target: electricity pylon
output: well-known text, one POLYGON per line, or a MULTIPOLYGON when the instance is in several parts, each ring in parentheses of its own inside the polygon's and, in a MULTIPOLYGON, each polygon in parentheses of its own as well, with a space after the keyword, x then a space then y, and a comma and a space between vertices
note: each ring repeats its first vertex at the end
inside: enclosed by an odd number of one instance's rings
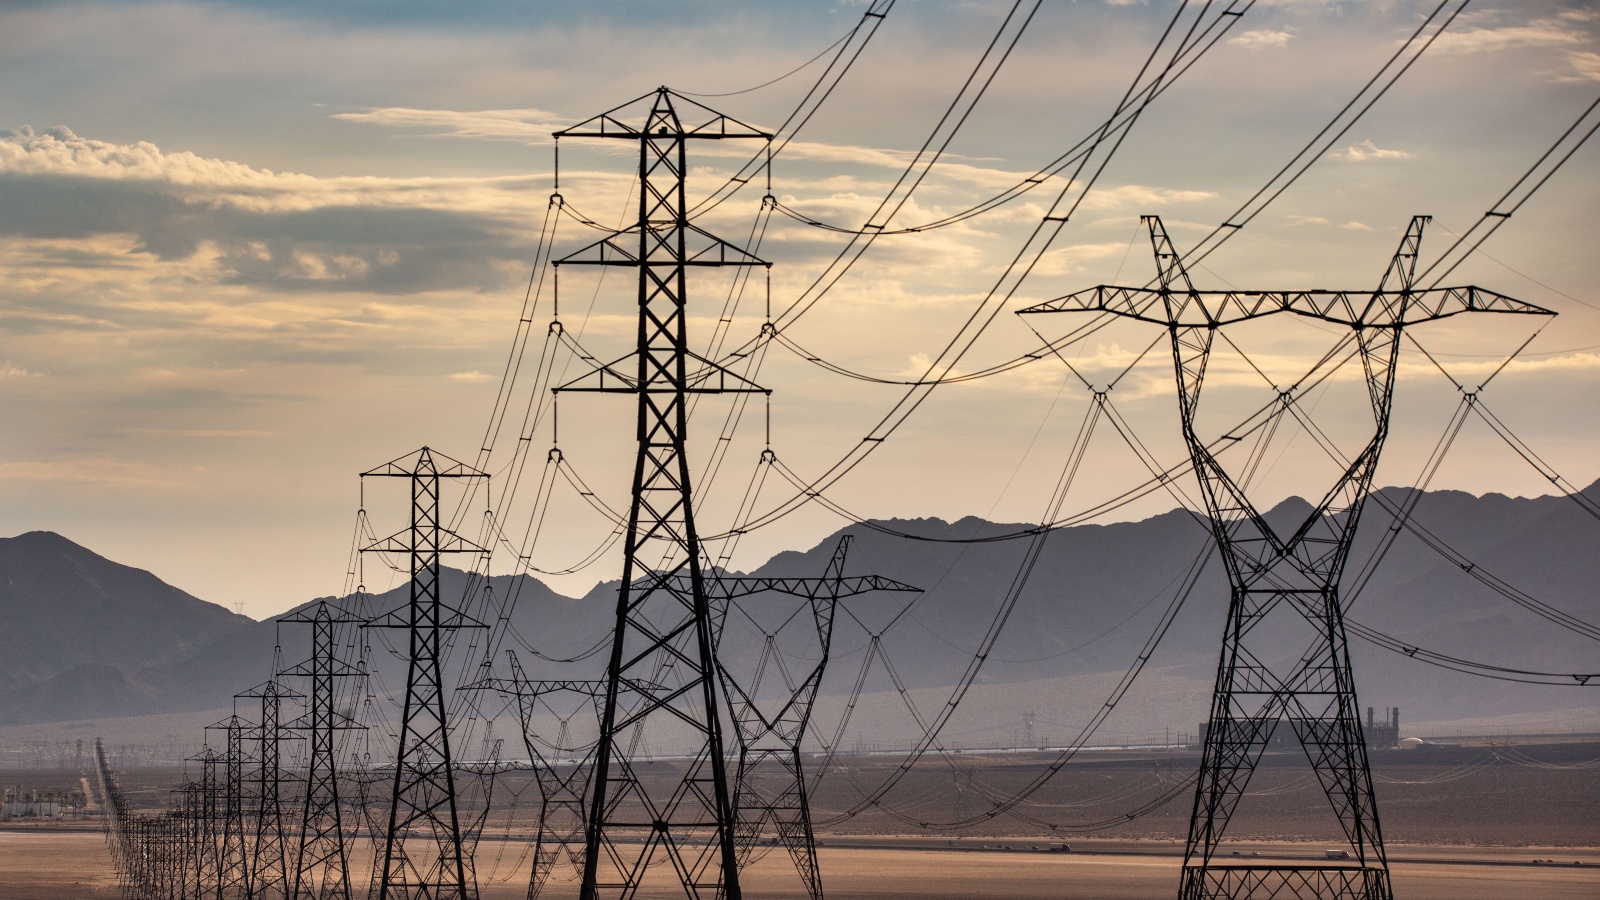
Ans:
POLYGON ((637 395, 637 447, 621 579, 586 832, 582 900, 635 896, 650 869, 674 873, 686 897, 717 895, 740 900, 732 798, 727 777, 709 605, 687 455, 687 397, 693 393, 766 392, 723 367, 690 352, 687 333, 688 272, 694 267, 765 266, 769 264, 689 222, 685 197, 686 147, 689 140, 771 139, 771 135, 662 89, 557 133, 555 137, 629 140, 639 143, 638 217, 634 225, 565 257, 557 265, 623 266, 637 268, 638 339, 631 357, 595 369, 555 390, 618 392, 637 395), (692 732, 682 777, 642 779, 625 751, 628 736, 647 736, 665 723, 692 732), (678 575, 689 579, 686 593, 664 588, 678 575), (680 103, 692 120, 680 118, 680 103))
POLYGON ((193 783, 194 799, 189 805, 194 821, 191 837, 193 848, 189 872, 192 888, 188 895, 195 898, 215 898, 220 869, 221 822, 220 807, 221 789, 217 774, 218 767, 223 763, 224 756, 208 746, 188 760, 199 762, 201 766, 201 775, 198 781, 193 783))
POLYGON ((527 679, 514 652, 507 650, 512 674, 510 678, 483 677, 461 690, 493 690, 515 698, 523 742, 541 799, 526 900, 537 900, 558 864, 572 865, 574 874, 582 875, 586 806, 597 744, 589 746, 580 759, 570 731, 570 719, 581 714, 592 714, 597 726, 599 719, 598 700, 604 696, 604 681, 531 681, 527 679), (547 743, 550 755, 540 746, 533 720, 542 705, 559 720, 557 734, 547 743), (562 753, 571 754, 573 758, 563 760, 562 753))
POLYGON ((734 798, 737 815, 736 839, 742 866, 768 826, 786 848, 812 900, 821 900, 823 895, 801 753, 816 695, 830 656, 832 629, 840 599, 873 591, 920 592, 918 588, 880 576, 844 576, 843 569, 853 536, 842 535, 822 577, 713 577, 710 582, 718 672, 727 699, 739 746, 734 798), (813 663, 808 671, 792 672, 778 643, 779 634, 789 623, 805 620, 797 615, 778 616, 778 628, 764 632, 763 647, 752 673, 734 673, 720 647, 729 610, 742 598, 761 597, 760 605, 778 605, 775 596, 797 598, 809 615, 816 642, 800 648, 798 656, 813 663), (781 687, 770 688, 767 677, 774 668, 780 675, 781 687))
POLYGON ((363 727, 337 709, 336 679, 359 675, 361 671, 336 657, 336 627, 366 622, 364 618, 353 615, 321 599, 313 605, 278 618, 278 623, 302 623, 312 625, 311 658, 280 673, 308 679, 310 691, 305 714, 288 724, 288 728, 304 732, 309 741, 305 790, 298 837, 295 843, 289 897, 293 900, 352 900, 336 757, 338 732, 363 727))
POLYGON ((254 785, 254 833, 246 875, 246 895, 253 900, 274 900, 288 897, 292 886, 288 871, 283 808, 283 788, 286 776, 281 765, 281 743, 296 739, 282 720, 282 701, 302 699, 302 695, 271 680, 236 695, 234 699, 259 699, 259 716, 256 727, 249 731, 257 746, 254 785))
POLYGON ((364 473, 362 477, 398 477, 408 479, 411 489, 409 527, 362 550, 400 555, 409 559, 409 597, 406 605, 367 621, 367 627, 393 628, 406 631, 408 671, 396 755, 388 820, 373 895, 378 900, 474 900, 478 892, 471 854, 464 851, 449 733, 450 725, 443 672, 446 632, 465 627, 483 627, 467 614, 446 604, 440 596, 440 554, 453 552, 484 553, 483 549, 446 529, 440 520, 441 480, 488 477, 475 469, 426 447, 364 473))
MULTIPOLYGON (((1112 314, 1164 326, 1169 331, 1184 436, 1231 587, 1229 611, 1187 843, 1179 898, 1349 898, 1391 900, 1392 892, 1348 652, 1339 582, 1388 431, 1401 338, 1407 327, 1469 312, 1553 315, 1550 311, 1475 286, 1419 289, 1412 283, 1425 217, 1414 217, 1377 291, 1196 291, 1158 217, 1146 217, 1159 272, 1158 288, 1099 286, 1022 310, 1026 313, 1082 311, 1112 314), (1247 496, 1247 479, 1224 466, 1213 450, 1239 441, 1209 442, 1197 433, 1195 420, 1213 338, 1227 325, 1284 312, 1344 327, 1362 363, 1374 427, 1364 447, 1344 467, 1333 486, 1289 538, 1280 537, 1247 496), (1351 849, 1350 861, 1313 865, 1235 865, 1217 860, 1225 830, 1276 727, 1287 718, 1318 777, 1351 849), (1281 620, 1310 624, 1310 648, 1288 658, 1263 623, 1281 620)), ((1275 413, 1300 414, 1294 389, 1281 391, 1275 413)))
POLYGON ((248 872, 248 853, 244 811, 243 742, 245 722, 236 714, 210 727, 225 732, 225 750, 221 758, 223 769, 219 815, 221 824, 217 847, 217 865, 214 897, 220 900, 249 897, 248 872))

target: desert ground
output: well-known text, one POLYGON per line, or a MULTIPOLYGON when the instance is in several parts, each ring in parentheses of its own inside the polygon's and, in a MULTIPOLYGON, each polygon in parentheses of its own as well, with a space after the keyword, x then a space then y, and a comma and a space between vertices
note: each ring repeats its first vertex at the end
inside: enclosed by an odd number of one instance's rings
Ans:
MULTIPOLYGON (((1182 780, 1196 763, 1192 753, 1144 751, 1086 754, 1036 798, 1030 815, 1058 825, 1056 831, 1004 817, 947 833, 915 827, 873 812, 819 830, 819 855, 826 893, 837 900, 953 898, 1161 898, 1175 895, 1190 797, 1187 793, 1149 814, 1111 830, 1078 835, 1071 826, 1136 806, 1182 780), (1051 843, 1070 843, 1069 852, 1050 852, 1051 843)), ((1373 755, 1374 774, 1396 893, 1403 900, 1498 900, 1600 898, 1600 739, 1549 739, 1508 744, 1484 740, 1415 751, 1380 751, 1373 755)), ((74 900, 120 896, 103 835, 94 821, 0 822, 0 899, 74 900)), ((1336 843, 1324 799, 1301 758, 1267 756, 1251 785, 1260 798, 1242 810, 1225 850, 1256 862, 1317 860, 1336 843)), ((930 823, 983 808, 973 786, 1005 793, 1038 772, 1047 754, 1011 754, 963 759, 959 773, 946 766, 919 769, 896 792, 901 808, 924 815, 930 823)), ((490 815, 475 856, 483 900, 523 899, 527 887, 526 831, 490 815)), ((784 850, 763 846, 745 874, 747 896, 788 900, 805 894, 784 850)), ((898 760, 856 757, 817 793, 815 807, 819 823, 858 797, 851 784, 875 784, 898 760)), ((132 805, 158 812, 186 774, 178 767, 129 770, 120 776, 132 805)), ((76 783, 77 772, 64 769, 0 770, 0 784, 56 791, 76 783)), ((351 871, 359 889, 364 887, 371 860, 370 844, 358 837, 351 871)), ((576 895, 570 872, 557 870, 541 896, 555 900, 576 895)), ((662 887, 642 896, 681 896, 662 887)))

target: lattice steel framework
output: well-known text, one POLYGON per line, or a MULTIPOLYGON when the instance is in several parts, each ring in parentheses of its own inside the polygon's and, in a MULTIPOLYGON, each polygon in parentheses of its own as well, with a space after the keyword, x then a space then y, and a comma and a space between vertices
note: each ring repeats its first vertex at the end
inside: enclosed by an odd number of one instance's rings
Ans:
POLYGON ((840 599, 874 591, 919 591, 915 587, 880 576, 844 576, 843 569, 853 536, 842 535, 822 577, 716 577, 710 580, 718 674, 725 693, 739 746, 734 802, 737 813, 736 841, 742 866, 747 863, 760 837, 770 828, 789 853, 811 899, 821 900, 823 893, 801 753, 817 691, 830 656, 832 628, 840 599), (764 633, 764 642, 753 673, 734 673, 720 649, 728 612, 743 598, 760 597, 763 605, 775 604, 783 597, 798 598, 809 615, 817 643, 802 653, 818 652, 810 668, 797 674, 789 670, 778 645, 779 632, 798 617, 784 615, 778 628, 764 633), (778 671, 782 687, 770 688, 772 670, 778 671))
POLYGON ((528 680, 514 651, 506 650, 512 674, 510 678, 483 677, 461 690, 494 690, 515 699, 523 743, 541 800, 527 893, 528 900, 537 900, 553 872, 564 863, 572 868, 573 875, 582 876, 587 803, 597 743, 579 752, 570 731, 570 720, 577 715, 592 714, 598 726, 600 700, 605 694, 605 681, 528 680), (547 742, 549 755, 537 738, 534 720, 542 703, 559 721, 557 734, 547 742), (552 699, 553 694, 565 700, 559 708, 552 699), (572 758, 562 759, 562 753, 570 754, 572 758))
POLYGON ((254 900, 272 900, 289 897, 292 886, 287 866, 288 856, 286 844, 283 803, 284 783, 289 779, 281 764, 281 743, 297 738, 282 718, 282 701, 303 699, 303 695, 285 687, 273 679, 237 695, 235 699, 255 699, 259 701, 259 717, 255 727, 247 732, 256 744, 256 768, 253 774, 253 836, 246 875, 246 895, 254 900))
POLYGON ((483 627, 464 612, 445 603, 440 596, 440 555, 453 552, 483 553, 483 549, 445 528, 440 519, 440 492, 443 479, 485 478, 483 473, 426 447, 364 473, 362 477, 400 477, 410 481, 410 525, 405 529, 362 550, 404 556, 410 563, 409 599, 404 606, 369 620, 366 626, 399 629, 406 631, 408 670, 396 754, 388 820, 372 893, 376 900, 406 900, 410 898, 472 900, 478 895, 471 853, 464 853, 443 670, 445 633, 464 627, 483 627))
POLYGON ((221 822, 217 838, 217 864, 214 896, 219 900, 228 900, 249 896, 248 877, 248 852, 244 810, 244 764, 243 741, 246 722, 236 714, 210 727, 224 732, 225 748, 221 760, 223 771, 220 808, 216 810, 221 822))
POLYGON ((600 366, 556 390, 619 392, 637 394, 637 450, 613 645, 608 664, 599 745, 587 819, 583 900, 636 895, 653 863, 665 861, 687 896, 740 898, 732 800, 727 777, 708 600, 687 457, 687 396, 694 393, 750 392, 763 390, 689 350, 687 335, 688 272, 692 267, 763 266, 768 264, 690 223, 684 194, 688 140, 772 139, 768 134, 662 89, 557 133, 556 137, 629 140, 639 143, 638 222, 562 259, 559 264, 637 267, 637 349, 623 360, 600 366), (695 737, 682 778, 647 782, 637 775, 625 750, 623 737, 666 721, 690 728, 695 737), (687 593, 664 589, 667 581, 682 574, 691 584, 687 593), (679 106, 698 122, 680 119, 679 106))
MULTIPOLYGON (((1415 289, 1412 281, 1426 217, 1414 217, 1377 291, 1196 291, 1158 217, 1146 217, 1159 273, 1158 288, 1100 286, 1026 309, 1025 313, 1085 311, 1113 314, 1165 326, 1169 331, 1184 435, 1231 588, 1229 611, 1180 884, 1179 898, 1352 898, 1390 900, 1392 891, 1350 665, 1339 582, 1388 430, 1401 338, 1406 327, 1469 312, 1553 315, 1547 310, 1477 287, 1415 289), (1246 494, 1246 481, 1225 467, 1195 428, 1201 388, 1214 338, 1226 325, 1279 313, 1289 313, 1350 328, 1363 368, 1374 424, 1371 436, 1300 526, 1285 539, 1268 524, 1246 494), (1352 850, 1350 861, 1317 866, 1229 865, 1216 856, 1226 828, 1277 725, 1287 718, 1318 777, 1352 850), (1307 651, 1282 663, 1284 648, 1265 638, 1264 621, 1308 622, 1314 635, 1307 651)), ((1284 412, 1297 401, 1290 390, 1278 399, 1284 412)))
POLYGON ((351 900, 348 855, 336 755, 339 732, 363 727, 337 709, 337 679, 358 676, 361 670, 337 658, 337 626, 365 623, 364 619, 323 600, 312 605, 279 618, 277 622, 311 624, 312 650, 310 659, 283 671, 282 675, 303 677, 308 681, 310 692, 305 714, 286 727, 303 732, 308 739, 306 784, 290 879, 290 897, 295 900, 351 900))
POLYGON ((195 819, 191 836, 194 848, 188 875, 193 886, 191 896, 197 898, 214 897, 221 870, 220 853, 222 828, 221 803, 222 788, 218 778, 218 770, 223 764, 226 757, 207 746, 197 755, 188 759, 201 763, 201 775, 198 781, 192 784, 194 799, 190 805, 191 814, 195 819))

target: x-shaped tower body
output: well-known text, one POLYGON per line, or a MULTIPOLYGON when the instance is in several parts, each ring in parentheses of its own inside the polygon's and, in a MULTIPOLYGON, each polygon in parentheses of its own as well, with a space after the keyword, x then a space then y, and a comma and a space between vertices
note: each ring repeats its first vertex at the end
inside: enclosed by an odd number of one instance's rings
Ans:
MULTIPOLYGON (((1414 217, 1377 291, 1197 291, 1158 218, 1146 217, 1160 277, 1153 288, 1099 286, 1026 309, 1022 313, 1071 312, 1107 313, 1160 325, 1169 331, 1183 432, 1232 593, 1188 839, 1179 897, 1183 900, 1207 898, 1352 898, 1390 900, 1392 893, 1349 658, 1339 582, 1389 427, 1399 349, 1405 328, 1455 315, 1482 312, 1552 315, 1549 311, 1475 286, 1419 289, 1412 284, 1425 217, 1414 217), (1220 328, 1282 312, 1348 328, 1363 367, 1374 425, 1371 436, 1300 526, 1286 538, 1272 528, 1246 494, 1247 480, 1223 465, 1211 448, 1233 444, 1226 435, 1219 446, 1196 433, 1196 418, 1208 359, 1220 328), (1350 846, 1350 860, 1312 866, 1226 865, 1217 856, 1224 832, 1276 727, 1285 719, 1293 728, 1332 806, 1350 846), (1287 618, 1310 624, 1309 648, 1297 657, 1260 626, 1287 618)), ((1292 390, 1278 398, 1284 410, 1297 400, 1292 390)))
MULTIPOLYGON (((800 750, 821 680, 829 659, 832 631, 840 599, 875 591, 916 592, 920 589, 879 575, 845 577, 843 571, 852 536, 842 536, 822 577, 713 577, 707 581, 717 655, 717 669, 740 746, 735 783, 736 841, 741 866, 745 864, 761 835, 770 828, 790 854, 812 900, 821 900, 823 894, 800 750), (764 642, 752 673, 733 672, 721 645, 728 613, 743 599, 759 597, 763 606, 781 603, 783 597, 801 604, 794 614, 780 617, 779 627, 764 631, 764 642), (808 612, 817 643, 805 651, 817 653, 809 670, 790 672, 778 645, 779 634, 788 624, 806 620, 801 613, 808 612), (771 671, 776 668, 783 682, 780 688, 769 687, 771 671)), ((668 589, 688 591, 686 580, 676 579, 668 589)))
POLYGON ((564 761, 562 753, 578 755, 569 731, 570 719, 581 714, 591 715, 598 726, 600 700, 605 696, 605 681, 528 680, 514 652, 507 650, 512 673, 511 678, 485 677, 463 686, 461 690, 494 690, 515 699, 523 742, 540 797, 539 817, 526 900, 537 900, 553 872, 562 864, 570 866, 575 876, 582 874, 588 795, 598 741, 577 758, 564 761), (560 722, 557 735, 542 748, 534 720, 542 706, 556 715, 560 722))

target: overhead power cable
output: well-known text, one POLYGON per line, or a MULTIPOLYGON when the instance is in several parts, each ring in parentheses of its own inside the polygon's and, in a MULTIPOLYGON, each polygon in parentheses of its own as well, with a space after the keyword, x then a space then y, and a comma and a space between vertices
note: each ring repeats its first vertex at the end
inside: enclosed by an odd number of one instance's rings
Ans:
MULTIPOLYGON (((1244 226, 1238 219, 1252 219, 1278 198, 1313 165, 1324 157, 1327 150, 1364 116, 1410 68, 1471 1, 1463 0, 1425 41, 1423 35, 1442 13, 1449 0, 1442 0, 1400 47, 1341 109, 1243 205, 1232 213, 1184 257, 1197 253, 1196 264, 1244 226), (1327 141, 1322 140, 1335 128, 1339 129, 1327 141)), ((922 377, 915 385, 949 383, 993 376, 1024 366, 1105 326, 1100 317, 1093 317, 1070 334, 1020 356, 967 373, 944 372, 937 378, 922 377)), ((802 358, 836 372, 862 380, 905 383, 897 380, 874 378, 828 363, 815 354, 801 353, 802 358)))
POLYGON ((1469 4, 1472 0, 1461 0, 1425 40, 1421 38, 1448 4, 1450 0, 1442 0, 1349 102, 1259 189, 1182 257, 1185 266, 1196 266, 1245 227, 1296 182, 1340 140, 1413 66, 1469 4))
POLYGON ((1600 97, 1597 97, 1500 198, 1465 232, 1416 278, 1419 282, 1443 266, 1431 284, 1437 286, 1515 214, 1600 128, 1600 116, 1594 115, 1600 107, 1600 97), (1584 130, 1583 125, 1592 118, 1594 122, 1584 130))
POLYGON ((831 95, 852 67, 895 5, 896 0, 871 0, 856 25, 846 36, 822 73, 797 105, 773 131, 776 136, 774 141, 754 155, 721 186, 688 210, 690 219, 699 217, 727 200, 747 184, 778 155, 782 153, 831 95))
POLYGON ((807 68, 851 38, 862 27, 860 22, 856 26, 812 57, 784 74, 750 87, 737 90, 712 93, 696 92, 679 89, 675 92, 691 97, 720 98, 751 93, 781 82, 807 68))
MULTIPOLYGON (((949 375, 1014 295, 1097 182, 1132 129, 1123 130, 1112 139, 1110 124, 1112 117, 1097 137, 1096 148, 1107 140, 1111 144, 1088 178, 1079 179, 1094 154, 1085 155, 1077 170, 990 289, 939 354, 929 364, 926 375, 910 387, 858 444, 817 478, 809 481, 810 491, 824 490, 856 467, 883 442, 927 399, 933 388, 949 375)), ((785 516, 808 503, 811 493, 801 491, 750 522, 748 528, 760 527, 785 516)), ((798 297, 774 323, 779 330, 794 322, 816 303, 818 295, 798 297)), ((1131 84, 1118 105, 1119 110, 1130 104, 1135 88, 1131 84)), ((1138 105, 1141 110, 1149 105, 1151 97, 1147 95, 1138 105)), ((1199 26, 1199 18, 1190 27, 1191 32, 1199 26)))
MULTIPOLYGON (((919 225, 888 228, 886 219, 882 227, 873 225, 871 216, 865 226, 846 227, 819 220, 786 203, 777 202, 778 211, 801 223, 836 233, 880 236, 918 233, 953 225, 999 208, 1028 193, 1082 160, 1106 125, 1101 125, 1044 166, 1001 192, 963 210, 919 225)), ((1141 87, 1137 81, 1129 99, 1145 102, 1165 92, 1222 39, 1254 4, 1255 0, 1233 4, 1203 27, 1186 35, 1170 63, 1149 82, 1141 87)), ((1126 105, 1116 111, 1108 124, 1112 134, 1130 126, 1137 117, 1137 107, 1126 105)))

